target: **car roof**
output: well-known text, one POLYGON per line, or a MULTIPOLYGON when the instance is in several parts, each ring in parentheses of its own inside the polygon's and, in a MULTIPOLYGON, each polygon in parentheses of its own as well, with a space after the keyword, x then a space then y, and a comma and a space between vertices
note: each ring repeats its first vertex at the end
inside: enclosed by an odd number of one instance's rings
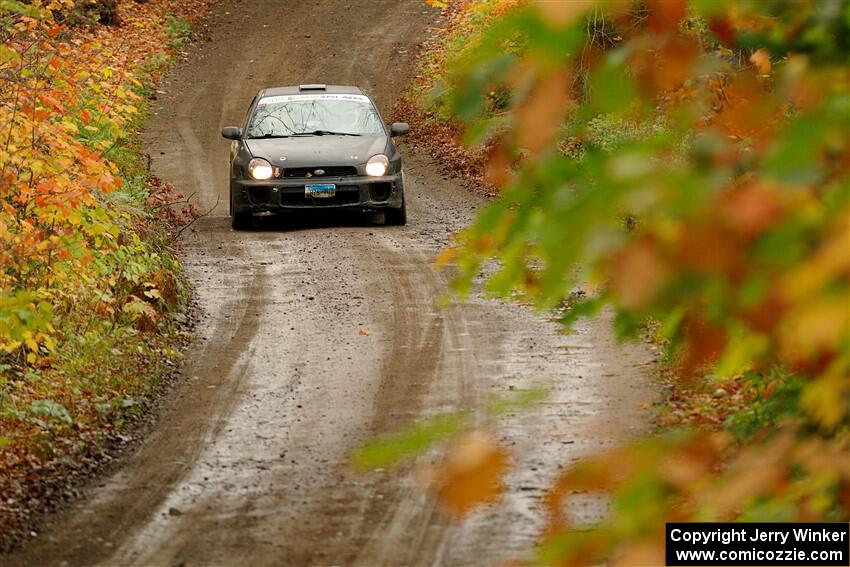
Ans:
POLYGON ((337 85, 324 85, 317 84, 313 85, 300 85, 276 87, 268 88, 261 90, 258 96, 263 97, 267 96, 286 95, 315 93, 338 94, 365 94, 361 89, 355 86, 337 85))

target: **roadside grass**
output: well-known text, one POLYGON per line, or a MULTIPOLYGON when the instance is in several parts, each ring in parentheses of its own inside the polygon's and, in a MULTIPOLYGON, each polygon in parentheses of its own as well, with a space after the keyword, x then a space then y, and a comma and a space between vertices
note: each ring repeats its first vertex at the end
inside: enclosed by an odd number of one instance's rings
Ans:
POLYGON ((169 43, 172 49, 176 51, 182 51, 191 43, 193 36, 193 27, 191 21, 185 18, 176 17, 172 14, 166 15, 166 22, 165 33, 169 39, 169 43))

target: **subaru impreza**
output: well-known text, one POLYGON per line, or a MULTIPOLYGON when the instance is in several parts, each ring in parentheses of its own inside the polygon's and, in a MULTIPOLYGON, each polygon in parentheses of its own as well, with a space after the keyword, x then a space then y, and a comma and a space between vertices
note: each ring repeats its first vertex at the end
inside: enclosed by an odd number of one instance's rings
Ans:
POLYGON ((233 229, 251 228, 255 216, 310 209, 345 210, 364 212, 383 212, 386 225, 404 225, 406 221, 402 159, 393 139, 410 131, 409 125, 399 122, 386 126, 373 100, 357 87, 314 84, 263 89, 253 99, 242 127, 229 126, 222 129, 222 137, 231 140, 230 165, 230 212, 233 229))

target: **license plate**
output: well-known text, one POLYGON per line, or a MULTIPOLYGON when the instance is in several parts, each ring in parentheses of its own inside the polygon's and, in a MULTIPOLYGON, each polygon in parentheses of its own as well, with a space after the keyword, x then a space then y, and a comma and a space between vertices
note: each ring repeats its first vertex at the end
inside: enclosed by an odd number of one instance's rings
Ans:
POLYGON ((325 198, 334 197, 336 190, 336 184, 310 184, 305 186, 305 197, 325 198))

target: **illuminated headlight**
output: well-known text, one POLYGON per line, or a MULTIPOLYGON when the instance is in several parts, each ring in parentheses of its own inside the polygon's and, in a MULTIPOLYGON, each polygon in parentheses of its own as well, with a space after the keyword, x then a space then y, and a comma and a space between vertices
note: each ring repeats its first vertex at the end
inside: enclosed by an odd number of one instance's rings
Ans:
POLYGON ((256 158, 251 160, 248 166, 248 173, 250 177, 256 180, 264 180, 272 178, 273 170, 271 165, 267 160, 260 158, 256 158))
POLYGON ((376 177, 385 175, 389 168, 389 161, 387 157, 381 153, 372 157, 367 161, 366 170, 367 175, 376 177))

